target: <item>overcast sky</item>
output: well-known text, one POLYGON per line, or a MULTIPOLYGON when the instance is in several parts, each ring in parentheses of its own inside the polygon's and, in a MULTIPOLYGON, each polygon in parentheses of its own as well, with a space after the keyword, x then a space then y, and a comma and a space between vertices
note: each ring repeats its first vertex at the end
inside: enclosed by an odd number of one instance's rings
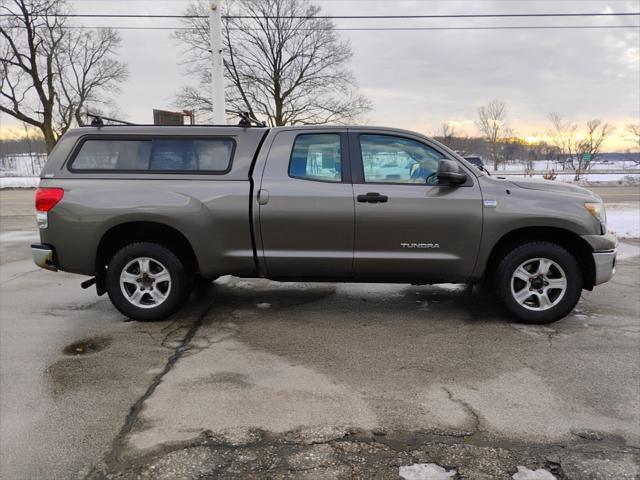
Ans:
MULTIPOLYGON (((508 106, 508 124, 524 137, 544 136, 548 112, 556 111, 579 122, 596 117, 618 125, 617 138, 609 143, 609 149, 623 150, 631 144, 624 141, 624 125, 640 120, 640 28, 589 30, 341 31, 340 35, 349 40, 354 54, 351 66, 362 91, 373 101, 374 109, 366 118, 367 123, 406 128, 434 135, 444 121, 456 122, 464 132, 475 134, 476 108, 492 99, 502 99, 508 106)), ((116 101, 130 121, 151 123, 153 108, 171 108, 172 98, 184 81, 182 68, 179 64, 181 48, 170 36, 170 31, 122 30, 121 59, 128 63, 131 74, 116 101)), ((546 0, 408 1, 394 0, 314 0, 327 15, 372 14, 611 12, 640 12, 640 1, 613 0, 582 0, 578 1, 546 0)), ((638 25, 639 17, 581 18, 359 20, 336 20, 337 27, 414 26, 573 25, 638 25)), ((70 2, 78 13, 182 13, 190 0, 76 0, 70 2)), ((178 26, 178 20, 122 20, 82 19, 85 25, 178 26)), ((2 129, 15 126, 5 115, 2 129)))

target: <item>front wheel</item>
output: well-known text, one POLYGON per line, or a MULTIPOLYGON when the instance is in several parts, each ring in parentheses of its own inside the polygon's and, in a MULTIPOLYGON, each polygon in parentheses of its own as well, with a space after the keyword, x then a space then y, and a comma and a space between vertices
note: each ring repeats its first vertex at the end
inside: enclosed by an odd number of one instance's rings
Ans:
POLYGON ((563 318, 571 312, 580 298, 583 282, 580 268, 575 257, 562 247, 550 242, 530 242, 515 248, 504 257, 497 268, 495 285, 498 295, 509 312, 520 322, 534 324, 550 323, 563 318))
POLYGON ((131 319, 143 321, 152 321, 165 319, 179 307, 187 289, 187 280, 184 267, 179 258, 164 246, 149 242, 140 242, 125 246, 114 255, 108 264, 106 280, 107 292, 113 305, 122 313, 131 319))

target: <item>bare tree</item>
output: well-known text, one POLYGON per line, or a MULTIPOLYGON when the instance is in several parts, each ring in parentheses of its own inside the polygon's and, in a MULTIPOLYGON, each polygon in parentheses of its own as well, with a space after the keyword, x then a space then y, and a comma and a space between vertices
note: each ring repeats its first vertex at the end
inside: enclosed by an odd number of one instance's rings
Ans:
POLYGON ((447 146, 453 149, 453 139, 455 138, 456 134, 455 126, 450 123, 445 121, 442 125, 442 142, 447 146))
POLYGON ((56 56, 56 66, 60 81, 60 93, 62 100, 58 103, 61 118, 65 118, 64 125, 68 127, 75 118, 76 124, 83 125, 83 119, 82 113, 89 102, 96 109, 112 104, 102 94, 117 92, 119 83, 128 77, 128 70, 125 64, 115 59, 114 55, 121 41, 116 31, 112 29, 100 29, 94 32, 77 35, 67 35, 62 43, 63 54, 56 56))
POLYGON ((124 64, 115 60, 113 56, 121 39, 113 29, 88 30, 68 28, 67 19, 61 15, 68 12, 65 0, 1 0, 0 11, 7 16, 0 28, 3 45, 0 49, 0 110, 41 131, 49 152, 54 147, 58 139, 74 122, 82 125, 81 111, 90 103, 100 104, 105 101, 100 97, 103 92, 117 89, 118 84, 126 78, 127 70, 124 64))
POLYGON ((562 116, 552 112, 549 116, 552 126, 548 133, 554 146, 558 149, 563 161, 576 173, 574 179, 576 181, 596 163, 604 142, 614 129, 610 124, 597 119, 591 119, 586 122, 583 138, 578 137, 578 125, 568 120, 564 120, 562 116))
POLYGON ((598 119, 592 119, 586 122, 586 134, 584 138, 578 142, 578 150, 575 164, 576 170, 575 180, 579 180, 581 175, 587 172, 591 167, 595 163, 605 141, 614 130, 613 126, 598 119))
POLYGON ((640 123, 635 124, 631 123, 626 126, 625 129, 630 135, 631 137, 630 141, 633 142, 634 146, 633 148, 640 153, 640 123))
POLYGON ((434 137, 462 156, 468 155, 474 152, 474 149, 478 150, 478 147, 473 145, 475 142, 482 144, 483 140, 469 137, 469 135, 458 130, 455 125, 448 121, 442 123, 441 130, 441 136, 436 136, 434 137))
POLYGON ((552 112, 548 115, 551 126, 547 133, 551 140, 551 143, 557 148, 560 159, 563 165, 568 164, 575 169, 574 160, 578 147, 578 142, 576 136, 578 125, 570 121, 566 120, 558 113, 552 112))
POLYGON ((501 142, 512 133, 505 124, 507 112, 505 103, 498 100, 492 100, 489 103, 478 108, 478 119, 476 123, 478 127, 486 139, 489 149, 490 159, 493 163, 494 170, 497 170, 502 160, 500 152, 501 150, 501 142))
MULTIPOLYGON (((228 84, 226 98, 232 112, 248 111, 253 117, 264 119, 272 126, 292 124, 316 124, 348 122, 371 109, 371 104, 364 96, 358 93, 355 79, 346 66, 352 55, 350 45, 338 38, 331 20, 317 16, 321 9, 305 0, 247 0, 228 5, 235 15, 224 18, 224 42, 225 74, 228 84)), ((181 107, 203 112, 211 112, 210 79, 209 26, 206 18, 193 18, 208 15, 206 2, 200 1, 189 6, 184 14, 191 16, 183 21, 190 29, 177 31, 174 36, 187 46, 186 61, 189 71, 199 73, 199 85, 183 88, 176 101, 181 107)))

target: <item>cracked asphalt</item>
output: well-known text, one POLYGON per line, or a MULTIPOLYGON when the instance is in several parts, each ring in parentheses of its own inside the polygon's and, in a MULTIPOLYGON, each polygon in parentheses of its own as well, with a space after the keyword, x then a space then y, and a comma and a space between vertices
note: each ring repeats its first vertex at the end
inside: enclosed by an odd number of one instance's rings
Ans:
POLYGON ((129 322, 112 308, 107 298, 78 287, 83 277, 37 270, 30 261, 28 244, 35 231, 31 215, 31 192, 2 191, 0 234, 0 474, 1 478, 396 478, 399 466, 434 462, 466 479, 510 478, 521 467, 546 470, 561 479, 640 479, 640 241, 626 242, 614 281, 586 293, 571 316, 547 327, 512 324, 491 299, 480 297, 462 285, 429 286, 297 283, 291 284, 226 277, 194 293, 187 307, 165 322, 152 323, 129 322))

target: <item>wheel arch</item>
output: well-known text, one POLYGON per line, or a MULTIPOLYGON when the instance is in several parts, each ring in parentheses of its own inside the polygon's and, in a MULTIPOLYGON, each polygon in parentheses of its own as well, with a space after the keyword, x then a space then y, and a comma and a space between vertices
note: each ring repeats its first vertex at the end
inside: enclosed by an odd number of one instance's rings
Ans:
POLYGON ((519 245, 534 241, 547 241, 561 246, 575 256, 580 267, 583 279, 583 288, 589 290, 593 289, 595 278, 595 266, 592 254, 593 250, 589 243, 572 231, 556 227, 523 227, 511 231, 503 235, 494 246, 485 264, 484 276, 488 278, 492 277, 501 259, 509 251, 519 245))
POLYGON ((115 253, 126 245, 135 242, 146 241, 160 244, 171 250, 184 263, 186 268, 196 274, 199 270, 199 266, 196 254, 191 244, 185 235, 177 229, 173 227, 160 222, 146 221, 129 221, 113 226, 103 234, 96 249, 95 268, 98 277, 102 277, 106 266, 115 253))

